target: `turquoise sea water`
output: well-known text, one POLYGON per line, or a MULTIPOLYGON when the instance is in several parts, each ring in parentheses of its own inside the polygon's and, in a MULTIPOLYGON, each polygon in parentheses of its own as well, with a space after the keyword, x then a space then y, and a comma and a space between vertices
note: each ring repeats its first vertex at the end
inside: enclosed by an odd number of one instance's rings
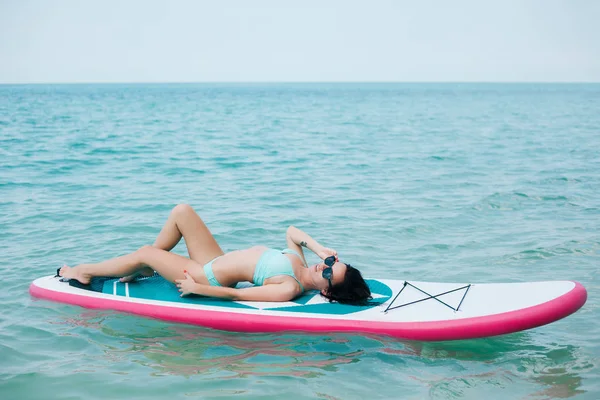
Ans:
MULTIPOLYGON (((186 399, 190 398, 323 399, 403 398, 410 399, 491 399, 600 398, 600 326, 598 262, 600 258, 600 85, 570 84, 185 84, 177 85, 58 85, 0 86, 0 270, 4 287, 0 296, 0 399, 186 399), (438 343, 413 342, 372 335, 344 334, 238 334, 164 322, 108 311, 95 311, 30 298, 27 287, 34 278, 52 273, 59 265, 101 260, 128 252, 153 241, 172 206, 182 202, 194 205, 226 251, 256 245, 285 246, 285 230, 291 223, 302 228, 371 277, 460 282, 513 282, 561 279, 578 280, 588 289, 588 302, 579 312, 561 321, 529 331, 487 339, 438 343)), ((186 255, 183 243, 174 250, 186 255)))

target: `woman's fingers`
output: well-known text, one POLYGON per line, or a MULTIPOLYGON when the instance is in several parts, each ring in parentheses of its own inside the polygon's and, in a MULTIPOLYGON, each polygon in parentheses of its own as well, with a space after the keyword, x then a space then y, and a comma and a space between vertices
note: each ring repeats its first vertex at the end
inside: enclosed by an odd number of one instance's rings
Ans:
POLYGON ((193 281, 193 278, 188 274, 187 269, 183 271, 185 279, 176 279, 175 281, 179 291, 181 293, 180 297, 182 297, 188 294, 189 294, 189 292, 184 290, 183 286, 185 282, 193 281))

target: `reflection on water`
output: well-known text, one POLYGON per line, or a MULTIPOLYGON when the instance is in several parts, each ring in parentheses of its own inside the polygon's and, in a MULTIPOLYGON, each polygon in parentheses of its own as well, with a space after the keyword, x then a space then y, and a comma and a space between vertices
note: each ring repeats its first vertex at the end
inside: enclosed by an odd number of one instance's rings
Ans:
MULTIPOLYGON (((308 378, 321 375, 326 371, 335 371, 336 366, 357 362, 364 352, 360 350, 351 350, 346 347, 343 351, 318 351, 315 345, 316 339, 323 344, 334 342, 329 336, 320 338, 291 336, 233 334, 204 330, 197 330, 178 327, 172 330, 173 335, 157 338, 138 340, 128 351, 142 351, 150 362, 140 361, 145 365, 151 366, 161 372, 184 375, 201 374, 220 371, 228 373, 227 378, 233 378, 251 375, 292 376, 308 378)), ((226 377, 219 373, 219 379, 226 377)))
POLYGON ((531 343, 529 332, 520 332, 514 334, 503 336, 471 340, 449 341, 443 342, 427 342, 407 341, 403 343, 405 348, 399 350, 391 346, 386 347, 381 350, 391 354, 408 354, 426 358, 431 360, 438 359, 453 359, 467 361, 479 361, 488 363, 497 361, 497 359, 503 356, 508 352, 528 350, 541 350, 545 347, 537 346, 531 343))
POLYGON ((466 367, 476 361, 488 364, 493 367, 493 371, 476 374, 462 374, 449 377, 445 375, 414 378, 430 386, 431 397, 461 397, 476 386, 486 386, 507 387, 520 380, 534 383, 546 389, 531 392, 530 396, 537 398, 567 398, 586 392, 581 390, 582 378, 576 371, 590 370, 594 367, 593 363, 577 354, 579 350, 576 346, 541 342, 542 336, 533 334, 529 331, 503 336, 474 340, 446 342, 404 342, 404 348, 397 349, 389 345, 381 350, 385 353, 420 357, 423 363, 449 359, 459 361, 466 367))
POLYGON ((543 390, 534 392, 531 397, 540 398, 550 398, 554 399, 559 398, 568 398, 576 395, 585 393, 585 391, 578 388, 582 385, 582 378, 576 374, 567 372, 567 368, 552 368, 552 371, 542 372, 533 379, 547 388, 543 390))
POLYGON ((87 311, 79 317, 65 319, 65 323, 100 331, 105 335, 118 339, 120 345, 116 346, 112 343, 104 349, 106 357, 112 359, 134 357, 134 362, 153 368, 160 374, 173 374, 186 376, 200 374, 218 373, 219 379, 256 375, 312 377, 321 375, 327 371, 335 371, 337 366, 357 362, 364 351, 359 349, 353 349, 350 338, 331 336, 319 336, 304 334, 285 334, 277 335, 234 333, 181 325, 171 325, 151 320, 139 320, 134 331, 125 326, 120 327, 119 319, 131 317, 122 316, 116 319, 107 312, 99 311, 87 311))
POLYGON ((388 366, 375 373, 382 375, 403 371, 402 382, 411 381, 426 390, 431 398, 457 398, 483 395, 490 387, 505 388, 532 398, 568 398, 583 393, 581 373, 590 370, 596 366, 573 345, 546 342, 544 335, 530 331, 504 336, 474 340, 445 342, 414 342, 373 335, 356 335, 344 334, 318 335, 302 333, 268 334, 233 333, 164 322, 101 311, 85 311, 78 316, 65 319, 62 324, 79 328, 68 334, 88 334, 92 339, 92 344, 102 348, 105 359, 115 362, 119 360, 150 368, 153 376, 167 375, 188 377, 199 376, 205 381, 252 377, 276 377, 319 378, 331 374, 341 374, 344 366, 355 365, 356 373, 374 373, 363 370, 374 362, 388 366))

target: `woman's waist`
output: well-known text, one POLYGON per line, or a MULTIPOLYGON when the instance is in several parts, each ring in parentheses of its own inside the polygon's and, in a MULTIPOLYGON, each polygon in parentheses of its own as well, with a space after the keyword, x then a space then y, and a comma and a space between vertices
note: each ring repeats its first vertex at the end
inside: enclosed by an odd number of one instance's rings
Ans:
POLYGON ((265 246, 256 246, 248 249, 231 251, 219 257, 213 261, 212 266, 213 270, 225 275, 230 279, 234 279, 240 281, 253 281, 253 279, 257 265, 259 265, 261 258, 264 262, 264 256, 268 257, 272 256, 274 249, 271 249, 265 246))

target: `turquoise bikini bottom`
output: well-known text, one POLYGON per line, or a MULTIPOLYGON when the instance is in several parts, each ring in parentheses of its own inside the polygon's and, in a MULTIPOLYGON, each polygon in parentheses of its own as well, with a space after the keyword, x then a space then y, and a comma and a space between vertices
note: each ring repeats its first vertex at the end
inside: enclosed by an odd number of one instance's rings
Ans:
MULTIPOLYGON (((222 286, 218 281, 215 276, 212 267, 213 262, 222 256, 218 256, 203 266, 203 269, 208 281, 211 287, 212 286, 222 286)), ((236 285, 234 284, 233 283, 232 287, 236 285)))

